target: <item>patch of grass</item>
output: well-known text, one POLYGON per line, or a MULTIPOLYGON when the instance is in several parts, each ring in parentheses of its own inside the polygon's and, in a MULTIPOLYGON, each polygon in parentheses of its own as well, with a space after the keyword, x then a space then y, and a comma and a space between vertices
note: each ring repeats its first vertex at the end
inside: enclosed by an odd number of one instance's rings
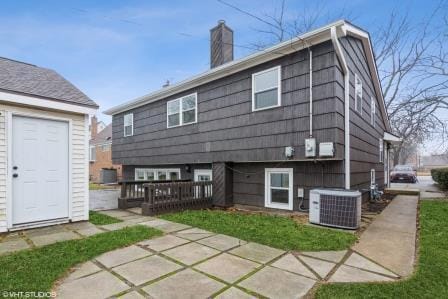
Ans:
POLYGON ((79 263, 87 261, 105 252, 132 244, 162 234, 160 231, 144 226, 134 226, 119 230, 95 235, 84 239, 59 242, 39 248, 26 250, 0 257, 0 290, 5 291, 49 291, 55 281, 65 273, 71 267, 79 263))
POLYGON ((355 242, 356 238, 354 234, 322 228, 318 228, 299 224, 287 217, 255 214, 244 214, 232 212, 203 210, 198 210, 162 215, 161 218, 190 225, 212 231, 236 237, 247 241, 251 241, 286 250, 302 250, 307 251, 330 250, 338 250, 345 249, 355 242))
POLYGON ((91 182, 89 182, 89 190, 96 190, 109 189, 113 188, 110 186, 106 186, 98 184, 91 182))
POLYGON ((123 221, 119 219, 108 215, 93 211, 89 211, 89 222, 96 225, 104 225, 116 223, 123 222, 123 221))
POLYGON ((347 283, 322 285, 317 291, 316 298, 448 298, 448 203, 440 201, 422 201, 420 207, 420 255, 416 273, 410 279, 398 282, 390 283, 370 283, 348 284, 347 283))

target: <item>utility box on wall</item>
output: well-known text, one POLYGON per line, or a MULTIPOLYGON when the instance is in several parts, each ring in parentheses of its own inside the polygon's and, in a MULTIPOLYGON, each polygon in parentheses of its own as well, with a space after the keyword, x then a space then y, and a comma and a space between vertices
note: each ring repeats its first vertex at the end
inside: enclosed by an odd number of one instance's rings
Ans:
POLYGON ((315 157, 316 155, 316 139, 314 138, 307 138, 309 139, 305 139, 305 157, 309 158, 311 157, 315 157))
POLYGON ((319 145, 319 156, 322 157, 334 157, 334 146, 333 142, 321 142, 319 145))

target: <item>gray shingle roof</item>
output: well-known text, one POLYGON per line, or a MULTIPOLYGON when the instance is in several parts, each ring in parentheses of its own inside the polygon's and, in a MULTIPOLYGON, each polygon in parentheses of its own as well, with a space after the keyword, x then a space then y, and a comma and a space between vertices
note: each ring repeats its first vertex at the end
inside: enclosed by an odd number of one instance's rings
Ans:
POLYGON ((111 142, 112 138, 112 123, 108 124, 103 130, 98 133, 95 138, 89 140, 90 145, 102 144, 107 142, 111 142))
POLYGON ((57 73, 50 69, 40 67, 30 64, 9 59, 0 57, 0 90, 14 92, 29 95, 33 95, 74 104, 96 107, 99 106, 72 84, 57 73))

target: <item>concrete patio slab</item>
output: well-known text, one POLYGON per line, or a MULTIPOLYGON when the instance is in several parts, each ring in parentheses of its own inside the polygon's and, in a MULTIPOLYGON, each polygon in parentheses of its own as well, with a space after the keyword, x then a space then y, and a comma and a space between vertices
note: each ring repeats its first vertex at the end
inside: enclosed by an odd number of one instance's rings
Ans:
POLYGON ((103 254, 96 258, 96 260, 105 266, 111 268, 117 266, 121 264, 127 263, 137 259, 145 257, 151 255, 151 253, 137 246, 133 245, 128 247, 118 249, 103 254))
POLYGON ((118 222, 120 223, 115 223, 104 225, 99 226, 99 227, 104 229, 108 231, 112 231, 121 229, 127 227, 135 225, 134 223, 122 222, 118 222))
POLYGON ((350 255, 350 257, 343 263, 346 265, 378 273, 384 275, 386 275, 398 278, 398 275, 397 275, 386 269, 376 264, 355 252, 350 255))
POLYGON ((235 287, 232 287, 215 297, 217 299, 255 299, 256 297, 244 292, 241 290, 235 287))
POLYGON ((135 285, 139 285, 150 281, 160 277, 174 271, 182 268, 180 265, 158 256, 150 256, 113 268, 112 270, 130 282, 135 285))
POLYGON ((135 219, 139 219, 143 217, 141 215, 137 215, 132 213, 131 214, 126 216, 122 216, 116 217, 119 219, 125 221, 130 221, 135 219))
POLYGON ((213 294, 217 292, 225 286, 225 285, 202 274, 190 269, 187 269, 149 285, 143 288, 143 291, 147 293, 154 298, 168 298, 166 299, 174 298, 178 299, 187 298, 209 298, 213 294))
POLYGON ((282 250, 259 244, 250 242, 242 246, 236 248, 230 251, 230 253, 256 262, 262 263, 266 263, 274 259, 285 252, 282 250))
POLYGON ((0 243, 0 255, 9 253, 25 249, 31 248, 31 246, 23 239, 13 239, 15 240, 4 241, 0 243))
POLYGON ((420 197, 422 200, 435 199, 442 199, 447 197, 447 195, 441 192, 433 192, 423 191, 420 193, 420 197))
POLYGON ((55 289, 59 299, 60 298, 69 299, 87 298, 92 299, 101 299, 109 297, 129 289, 129 286, 119 279, 110 273, 102 270, 101 272, 75 280, 64 283, 55 289))
POLYGON ((137 244, 144 246, 145 246, 155 251, 162 251, 181 245, 191 242, 188 240, 184 239, 171 235, 166 235, 161 237, 160 237, 143 241, 137 244))
POLYGON ((99 213, 107 215, 112 217, 119 218, 119 217, 135 215, 135 214, 132 213, 124 210, 120 210, 118 209, 116 210, 109 210, 99 211, 99 213))
POLYGON ((127 211, 141 215, 142 215, 142 208, 140 207, 133 207, 135 208, 131 208, 127 209, 127 211))
POLYGON ((155 220, 156 218, 149 216, 143 216, 135 215, 138 217, 133 217, 130 219, 128 218, 127 217, 125 221, 128 223, 132 223, 137 224, 144 222, 151 221, 151 220, 155 220))
POLYGON ((145 297, 136 291, 132 291, 132 292, 127 293, 117 298, 122 299, 144 299, 145 297))
POLYGON ((341 265, 334 274, 330 277, 329 282, 353 282, 388 281, 394 281, 391 278, 370 272, 364 271, 360 269, 348 266, 341 265))
POLYGON ((70 223, 62 225, 65 229, 72 230, 76 230, 74 231, 82 229, 94 228, 97 227, 93 224, 87 221, 81 221, 83 222, 78 222, 70 223))
POLYGON ((224 251, 232 248, 238 246, 247 244, 247 242, 233 237, 220 234, 218 235, 213 236, 197 241, 198 243, 203 244, 216 249, 224 251))
POLYGON ((163 254, 168 256, 182 263, 187 265, 191 265, 206 259, 219 253, 220 252, 209 247, 205 246, 195 243, 190 243, 185 245, 183 245, 166 251, 165 250, 163 254))
POLYGON ((325 261, 317 259, 304 256, 299 256, 300 259, 322 278, 325 278, 328 274, 336 265, 335 263, 325 261))
POLYGON ((239 283, 239 286, 255 292, 270 298, 298 298, 303 296, 312 288, 315 283, 314 280, 287 272, 273 267, 267 266, 253 275, 239 283))
POLYGON ((413 270, 413 266, 415 258, 415 245, 418 196, 398 195, 392 201, 383 212, 379 215, 375 219, 361 236, 358 243, 354 245, 353 249, 369 259, 403 277, 410 275, 413 270))
POLYGON ((63 232, 65 232, 67 231, 63 226, 59 225, 52 225, 54 226, 50 226, 41 228, 36 228, 24 231, 24 234, 29 237, 41 236, 51 234, 63 232))
POLYGON ((84 236, 90 236, 95 235, 101 233, 102 233, 106 232, 96 227, 92 227, 90 228, 80 229, 76 230, 76 232, 84 236))
POLYGON ((289 253, 278 260, 272 264, 272 266, 284 270, 305 276, 313 279, 317 279, 315 275, 303 264, 293 255, 289 253))
POLYGON ((305 252, 301 252, 301 254, 308 256, 317 258, 336 263, 340 262, 347 252, 347 250, 343 250, 341 251, 325 251, 305 252))
POLYGON ((214 233, 202 229, 196 228, 192 228, 190 229, 184 230, 180 232, 177 232, 176 235, 182 238, 187 239, 193 241, 205 238, 214 235, 214 233))
POLYGON ((168 221, 160 219, 154 219, 156 220, 152 220, 145 222, 139 223, 140 225, 144 225, 158 229, 166 233, 169 233, 187 229, 192 227, 182 224, 168 221))
POLYGON ((33 243, 37 246, 42 246, 58 242, 76 239, 80 239, 80 236, 70 231, 62 231, 64 232, 60 232, 42 235, 33 236, 29 236, 29 237, 33 243))
POLYGON ((260 264, 225 253, 210 259, 194 267, 201 271, 223 280, 230 283, 234 282, 256 269, 260 264))
POLYGON ((78 265, 71 269, 72 272, 69 274, 66 280, 69 281, 73 280, 78 279, 85 276, 101 271, 102 269, 90 261, 78 265))

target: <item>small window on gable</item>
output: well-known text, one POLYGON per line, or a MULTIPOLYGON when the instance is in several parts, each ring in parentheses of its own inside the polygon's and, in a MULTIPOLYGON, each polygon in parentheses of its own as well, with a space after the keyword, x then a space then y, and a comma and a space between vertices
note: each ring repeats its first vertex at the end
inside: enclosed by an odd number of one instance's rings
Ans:
POLYGON ((133 135, 133 113, 129 113, 129 114, 124 115, 124 137, 131 136, 133 135))
POLYGON ((358 75, 356 73, 355 75, 355 109, 358 113, 362 114, 362 98, 363 94, 362 89, 362 82, 358 75))
POLYGON ((278 66, 273 68, 256 73, 252 75, 252 111, 256 111, 281 106, 281 68, 282 67, 278 66))
POLYGON ((382 163, 383 163, 384 159, 384 154, 383 143, 383 139, 381 138, 379 138, 379 162, 382 163))
POLYGON ((167 128, 173 127, 195 123, 197 122, 197 94, 195 93, 183 97, 178 99, 167 102, 167 128))
POLYGON ((372 96, 371 99, 371 124, 374 128, 376 125, 376 102, 374 98, 372 96))

